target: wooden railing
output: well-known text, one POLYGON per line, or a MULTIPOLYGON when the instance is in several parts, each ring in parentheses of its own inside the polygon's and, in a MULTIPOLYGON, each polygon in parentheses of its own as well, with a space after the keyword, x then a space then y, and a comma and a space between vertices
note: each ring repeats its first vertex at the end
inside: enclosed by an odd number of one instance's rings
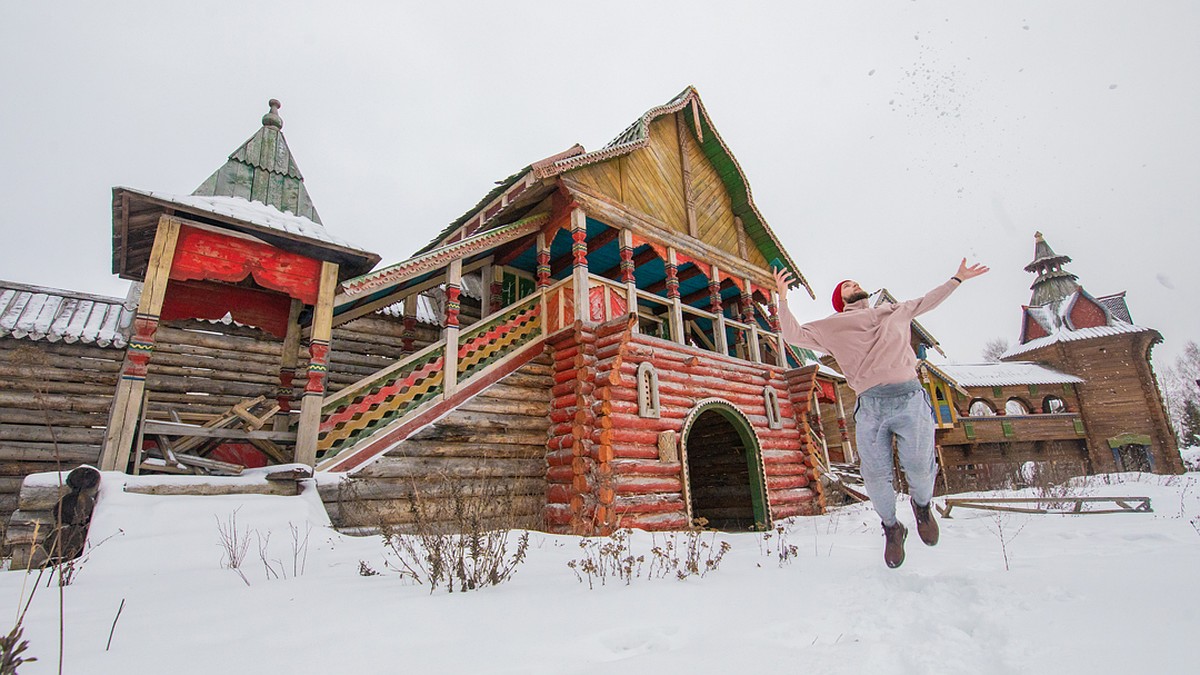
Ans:
POLYGON ((444 338, 325 399, 318 440, 318 453, 322 463, 364 442, 376 433, 395 426, 410 416, 452 394, 445 386, 449 372, 458 388, 484 375, 511 355, 546 335, 551 304, 555 307, 554 326, 561 327, 574 318, 564 321, 572 312, 562 304, 570 301, 570 281, 566 280, 509 305, 466 328, 448 345, 444 338), (445 358, 448 353, 457 358, 445 358))

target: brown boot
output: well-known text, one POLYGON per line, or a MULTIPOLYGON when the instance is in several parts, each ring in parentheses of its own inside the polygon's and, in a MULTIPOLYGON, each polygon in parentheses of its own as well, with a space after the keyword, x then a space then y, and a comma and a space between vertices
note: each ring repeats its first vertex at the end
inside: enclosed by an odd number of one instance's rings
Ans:
POLYGON ((918 505, 914 500, 910 500, 916 520, 918 533, 923 543, 928 546, 934 546, 938 543, 939 537, 939 527, 935 519, 931 508, 931 504, 927 504, 923 506, 918 505))
POLYGON ((898 521, 893 525, 889 526, 883 525, 885 536, 885 549, 884 556, 885 562, 889 568, 897 568, 902 565, 905 557, 904 547, 907 531, 903 524, 898 521))

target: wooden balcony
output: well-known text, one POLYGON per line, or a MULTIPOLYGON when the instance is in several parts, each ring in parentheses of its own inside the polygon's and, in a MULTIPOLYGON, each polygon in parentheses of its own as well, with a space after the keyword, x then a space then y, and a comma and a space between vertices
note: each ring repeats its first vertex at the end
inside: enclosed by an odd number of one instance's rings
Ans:
POLYGON ((942 446, 982 443, 1001 443, 1017 441, 1073 440, 1084 437, 1084 429, 1080 415, 1076 413, 961 417, 952 428, 938 430, 937 442, 942 446))

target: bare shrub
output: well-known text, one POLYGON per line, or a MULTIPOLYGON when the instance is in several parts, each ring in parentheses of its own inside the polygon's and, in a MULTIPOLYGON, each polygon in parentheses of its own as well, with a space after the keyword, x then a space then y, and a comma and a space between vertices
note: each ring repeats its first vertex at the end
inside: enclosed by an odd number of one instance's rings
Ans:
POLYGON ((241 570, 241 566, 249 549, 250 539, 250 533, 249 528, 239 529, 237 522, 237 514, 240 509, 235 509, 224 522, 217 518, 217 527, 219 534, 219 544, 223 551, 222 566, 236 571, 245 583, 249 586, 249 581, 241 570))
MULTIPOLYGON (((790 563, 798 556, 798 547, 788 542, 789 531, 784 525, 778 524, 775 529, 763 532, 759 541, 760 553, 767 557, 776 557, 780 567, 790 563)), ((817 525, 814 520, 814 527, 817 525)))
POLYGON ((661 578, 672 576, 681 581, 694 576, 702 578, 709 572, 717 570, 725 554, 732 548, 728 541, 723 540, 717 541, 716 532, 710 531, 706 540, 704 531, 690 530, 692 531, 665 533, 661 544, 658 539, 658 533, 654 534, 648 578, 661 578))
POLYGON ((379 527, 384 543, 396 560, 396 565, 388 564, 402 576, 430 586, 430 593, 444 585, 448 592, 473 590, 502 583, 510 578, 526 557, 529 544, 529 532, 521 532, 515 543, 509 540, 516 517, 516 495, 502 490, 500 483, 490 483, 481 490, 468 495, 460 482, 442 475, 441 480, 449 499, 426 499, 414 485, 414 495, 410 502, 411 523, 402 531, 396 526, 380 519, 379 527))
POLYGON ((998 513, 992 514, 992 519, 994 526, 989 526, 989 530, 995 534, 1000 542, 1002 554, 1006 571, 1010 571, 1008 550, 1011 543, 1021 532, 1028 522, 1028 517, 1023 521, 1019 527, 1013 528, 1010 523, 1010 518, 1008 514, 998 513))
POLYGON ((635 577, 641 577, 641 568, 645 561, 645 555, 634 555, 630 543, 632 531, 627 528, 620 528, 607 537, 581 537, 579 545, 583 555, 580 559, 568 561, 567 566, 573 570, 580 581, 586 580, 590 589, 594 588, 593 580, 598 580, 603 587, 609 578, 623 580, 628 586, 635 577))

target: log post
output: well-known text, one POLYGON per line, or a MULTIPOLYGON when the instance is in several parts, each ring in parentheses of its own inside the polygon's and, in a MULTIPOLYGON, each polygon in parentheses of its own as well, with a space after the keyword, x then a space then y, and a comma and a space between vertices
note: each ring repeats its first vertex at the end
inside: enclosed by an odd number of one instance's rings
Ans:
POLYGON ((841 386, 835 381, 834 386, 837 414, 837 423, 843 446, 843 455, 846 462, 852 464, 857 461, 848 430, 841 386))
POLYGON ((105 443, 101 458, 101 470, 125 471, 134 439, 135 428, 143 397, 147 367, 155 347, 155 337, 180 229, 179 221, 167 215, 160 217, 134 322, 134 332, 129 341, 113 401, 105 437, 105 443))
POLYGON ((755 316, 752 293, 753 286, 750 279, 743 278, 744 288, 741 295, 741 321, 751 327, 746 338, 748 354, 743 357, 754 362, 761 362, 761 356, 758 342, 758 326, 755 316))
MULTIPOLYGON (((632 230, 623 227, 620 232, 620 263, 621 281, 626 285, 626 295, 627 307, 630 314, 637 315, 638 311, 638 302, 635 269, 633 258, 633 249, 632 230)), ((630 330, 635 333, 639 332, 638 322, 634 321, 630 330)))
POLYGON ((550 284, 551 266, 550 251, 545 232, 538 232, 536 240, 536 260, 537 264, 536 271, 536 281, 538 289, 547 288, 550 284))
POLYGON ((461 258, 451 261, 448 269, 446 287, 445 314, 444 324, 443 391, 444 398, 451 396, 457 389, 458 347, 461 284, 462 264, 461 258))
POLYGON ((570 212, 573 262, 573 278, 575 315, 576 319, 588 323, 592 322, 589 307, 589 273, 587 257, 588 250, 586 224, 586 214, 582 208, 575 208, 570 212))
POLYGON ((712 276, 709 282, 710 311, 717 315, 714 324, 714 334, 716 350, 722 354, 728 357, 728 349, 723 302, 721 295, 720 282, 720 272, 717 265, 713 264, 711 268, 712 276))
POLYGON ((290 415, 294 393, 293 386, 301 338, 301 328, 299 324, 299 314, 304 305, 300 300, 292 299, 289 311, 288 326, 281 352, 281 364, 279 374, 279 385, 276 397, 279 406, 279 410, 272 423, 274 430, 279 431, 286 431, 290 422, 290 415))
POLYGON ((771 330, 776 335, 777 351, 777 365, 786 368, 787 366, 786 345, 782 334, 780 321, 778 313, 779 299, 779 292, 773 289, 768 307, 769 318, 768 319, 771 330))
POLYGON ((333 301, 338 283, 338 265, 327 261, 322 263, 320 283, 317 300, 314 310, 310 336, 308 373, 297 431, 295 462, 315 466, 319 429, 320 425, 332 328, 333 301))
POLYGON ((403 322, 402 345, 405 352, 411 355, 415 350, 416 326, 417 320, 416 316, 418 303, 419 303, 418 293, 413 293, 403 298, 403 322))
POLYGON ((503 308, 503 266, 494 264, 489 267, 490 273, 483 279, 489 282, 490 295, 489 296, 489 306, 491 314, 497 312, 503 308))
POLYGON ((666 285, 667 297, 670 302, 670 329, 672 340, 680 344, 685 344, 685 339, 682 312, 682 303, 679 290, 678 269, 676 251, 674 247, 668 247, 666 265, 666 285))

